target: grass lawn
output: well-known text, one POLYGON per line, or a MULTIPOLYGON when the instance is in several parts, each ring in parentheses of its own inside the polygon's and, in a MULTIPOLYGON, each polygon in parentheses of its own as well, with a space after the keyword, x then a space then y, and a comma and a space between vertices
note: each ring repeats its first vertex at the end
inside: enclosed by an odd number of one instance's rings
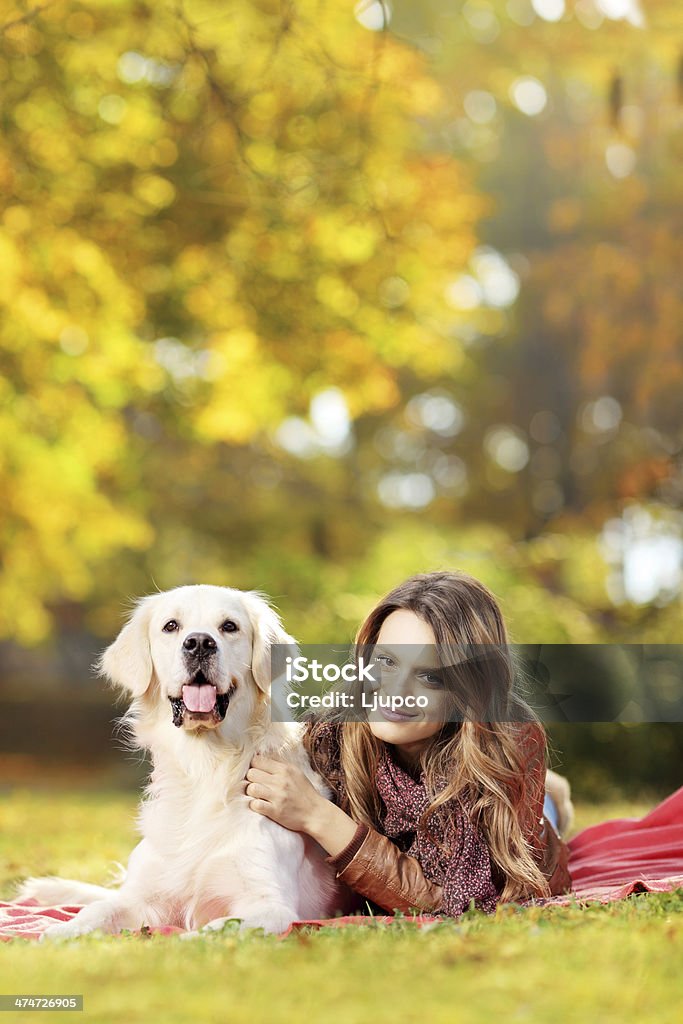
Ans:
MULTIPOLYGON (((60 1013, 59 1019, 88 1020, 104 1024, 155 1020, 169 1024, 210 1021, 219 1024, 272 1024, 328 1020, 333 1014, 346 1024, 473 1022, 487 1024, 495 1016, 507 1021, 638 1024, 680 1024, 683 997, 683 893, 640 895, 614 905, 544 909, 503 906, 492 916, 474 912, 419 932, 409 924, 301 933, 283 941, 259 935, 239 936, 229 931, 186 943, 174 937, 87 937, 48 947, 24 939, 0 944, 0 993, 84 994, 85 1013, 60 1013)), ((27 874, 55 873, 97 882, 106 882, 111 861, 125 861, 136 840, 132 825, 136 794, 81 788, 43 790, 14 787, 5 792, 0 801, 0 898, 10 898, 14 882, 27 874)), ((644 814, 651 804, 577 805, 577 829, 605 818, 644 814)), ((44 1012, 3 1012, 0 1022, 45 1020, 44 1012)))

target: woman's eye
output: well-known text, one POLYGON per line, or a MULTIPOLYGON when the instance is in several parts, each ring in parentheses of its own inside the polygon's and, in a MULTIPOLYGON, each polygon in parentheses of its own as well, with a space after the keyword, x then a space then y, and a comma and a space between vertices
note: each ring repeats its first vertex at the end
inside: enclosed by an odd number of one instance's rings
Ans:
POLYGON ((229 633, 238 631, 238 625, 232 620, 227 619, 221 624, 220 629, 223 632, 229 633))
POLYGON ((392 667, 396 664, 391 658, 385 655, 376 655, 375 660, 385 667, 392 667))
POLYGON ((441 676, 431 673, 427 673, 422 676, 422 679, 425 684, 429 686, 434 686, 434 687, 443 685, 443 680, 441 676))
POLYGON ((163 627, 163 631, 169 633, 175 632, 179 630, 179 625, 176 620, 172 619, 167 622, 163 627))

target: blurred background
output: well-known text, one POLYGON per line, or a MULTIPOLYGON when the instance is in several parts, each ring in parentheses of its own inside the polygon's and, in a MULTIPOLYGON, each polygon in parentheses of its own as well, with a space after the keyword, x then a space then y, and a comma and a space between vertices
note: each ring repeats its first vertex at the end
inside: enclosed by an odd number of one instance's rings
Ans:
MULTIPOLYGON (((112 741, 113 698, 89 666, 118 630, 134 597, 185 583, 206 582, 267 591, 293 634, 304 643, 346 642, 377 599, 411 572, 463 568, 484 580, 500 599, 516 643, 659 645, 664 668, 653 675, 625 663, 639 687, 655 687, 664 710, 680 691, 681 662, 667 645, 681 642, 683 559, 683 324, 681 165, 683 150, 683 8, 678 0, 306 0, 90 0, 4 1, 0 15, 0 489, 0 777, 8 784, 51 780, 138 785, 146 767, 112 741)), ((683 726, 671 714, 647 725, 626 707, 621 722, 550 727, 555 767, 569 775, 577 796, 664 795, 683 782, 683 726)))

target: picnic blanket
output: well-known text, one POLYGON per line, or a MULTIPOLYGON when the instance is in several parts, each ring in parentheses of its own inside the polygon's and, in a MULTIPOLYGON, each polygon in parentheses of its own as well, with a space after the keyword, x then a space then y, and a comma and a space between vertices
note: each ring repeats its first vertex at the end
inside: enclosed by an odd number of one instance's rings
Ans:
MULTIPOLYGON (((570 853, 569 868, 573 883, 572 893, 543 899, 532 899, 523 904, 538 906, 581 904, 593 901, 604 903, 625 898, 633 894, 651 892, 668 892, 683 887, 683 785, 641 818, 624 818, 612 819, 583 829, 568 841, 570 853)), ((70 920, 80 910, 80 906, 38 907, 34 900, 21 903, 0 902, 0 939, 5 941, 17 938, 37 939, 52 922, 70 920)), ((304 927, 342 927, 350 925, 367 926, 407 920, 386 916, 352 916, 294 922, 280 938, 285 937, 304 927)), ((170 925, 141 930, 145 937, 181 933, 182 929, 170 925)), ((437 917, 423 915, 409 920, 418 928, 439 921, 437 917)))

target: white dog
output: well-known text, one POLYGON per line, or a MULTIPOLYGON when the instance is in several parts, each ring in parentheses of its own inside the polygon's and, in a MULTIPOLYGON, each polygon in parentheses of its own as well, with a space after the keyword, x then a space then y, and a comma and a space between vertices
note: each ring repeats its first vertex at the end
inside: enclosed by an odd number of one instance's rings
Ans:
POLYGON ((312 771, 301 742, 302 726, 292 723, 271 723, 269 698, 271 644, 295 644, 260 593, 197 584, 142 598, 118 637, 100 658, 100 672, 134 699, 123 719, 138 746, 150 750, 154 767, 139 811, 138 828, 143 838, 130 856, 124 882, 116 889, 51 877, 26 880, 16 898, 35 898, 42 906, 64 903, 87 904, 72 920, 50 926, 42 937, 56 938, 76 936, 99 928, 109 932, 168 924, 191 930, 220 927, 228 918, 241 918, 242 927, 259 927, 278 934, 296 919, 328 917, 338 904, 338 883, 321 847, 307 836, 288 830, 249 808, 243 781, 253 755, 259 751, 299 765, 316 789, 327 797, 331 794, 319 776, 312 771))

